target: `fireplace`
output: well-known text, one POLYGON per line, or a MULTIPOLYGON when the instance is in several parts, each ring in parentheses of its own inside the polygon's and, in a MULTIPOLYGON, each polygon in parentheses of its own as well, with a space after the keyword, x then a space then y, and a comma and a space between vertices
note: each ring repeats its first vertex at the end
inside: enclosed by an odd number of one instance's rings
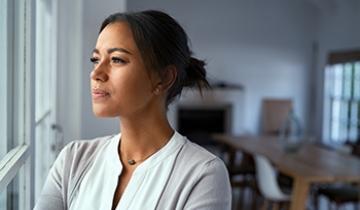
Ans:
POLYGON ((215 104, 213 105, 180 105, 177 110, 177 121, 178 131, 182 134, 186 136, 193 141, 203 146, 208 146, 215 145, 215 142, 211 139, 211 134, 216 133, 231 133, 231 126, 232 106, 229 104, 215 104))

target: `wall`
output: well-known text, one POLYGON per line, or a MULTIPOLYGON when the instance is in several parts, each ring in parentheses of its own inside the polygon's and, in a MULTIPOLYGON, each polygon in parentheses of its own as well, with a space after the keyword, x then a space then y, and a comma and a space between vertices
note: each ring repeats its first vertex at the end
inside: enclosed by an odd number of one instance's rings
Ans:
POLYGON ((265 97, 290 98, 294 99, 296 112, 300 116, 302 124, 308 120, 308 79, 312 66, 312 44, 315 39, 315 33, 317 9, 311 4, 306 1, 268 0, 232 0, 219 2, 215 0, 200 0, 194 1, 188 0, 178 1, 155 0, 149 1, 132 0, 127 2, 128 10, 160 9, 168 12, 183 25, 191 40, 193 50, 198 57, 205 59, 208 63, 208 72, 211 80, 220 80, 245 85, 244 102, 244 115, 235 117, 240 118, 243 122, 242 132, 255 133, 259 132, 261 100, 265 97))
POLYGON ((322 123, 324 110, 322 100, 323 102, 323 86, 324 82, 323 80, 324 70, 327 60, 327 54, 333 51, 360 49, 360 29, 359 25, 360 19, 360 2, 356 0, 349 0, 347 1, 335 1, 329 6, 322 9, 319 14, 318 43, 318 54, 316 74, 315 84, 313 85, 316 89, 314 97, 314 101, 316 101, 316 110, 312 111, 315 117, 313 125, 315 129, 314 133, 319 137, 323 136, 321 132, 323 130, 322 123))
POLYGON ((56 1, 57 7, 57 27, 56 31, 57 35, 57 48, 58 48, 56 57, 57 73, 57 96, 56 107, 57 113, 56 120, 63 132, 63 136, 64 142, 60 142, 64 144, 72 140, 80 138, 81 108, 81 85, 79 85, 81 80, 81 71, 82 65, 81 61, 82 57, 82 45, 81 41, 82 35, 82 1, 76 1, 65 0, 61 1, 56 1))
POLYGON ((82 87, 81 124, 81 138, 90 138, 119 132, 119 124, 118 119, 100 119, 95 117, 92 112, 92 108, 90 90, 90 78, 89 76, 92 69, 92 65, 89 60, 93 49, 95 45, 99 29, 102 22, 107 16, 113 13, 125 11, 126 5, 126 0, 106 0, 102 1, 92 0, 86 0, 83 4, 83 33, 82 46, 83 44, 82 53, 83 57, 82 62, 83 65, 82 70, 81 89, 82 87))

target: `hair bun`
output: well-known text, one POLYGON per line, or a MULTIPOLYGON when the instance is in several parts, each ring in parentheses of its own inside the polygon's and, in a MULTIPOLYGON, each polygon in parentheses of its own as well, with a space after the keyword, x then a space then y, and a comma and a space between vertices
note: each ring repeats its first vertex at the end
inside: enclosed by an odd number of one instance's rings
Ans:
POLYGON ((207 80, 206 79, 206 71, 204 67, 205 67, 206 63, 202 60, 196 59, 198 58, 191 57, 189 63, 189 64, 185 70, 186 72, 186 77, 184 80, 184 81, 183 85, 187 87, 194 87, 196 84, 200 90, 203 88, 209 88, 210 86, 207 80))

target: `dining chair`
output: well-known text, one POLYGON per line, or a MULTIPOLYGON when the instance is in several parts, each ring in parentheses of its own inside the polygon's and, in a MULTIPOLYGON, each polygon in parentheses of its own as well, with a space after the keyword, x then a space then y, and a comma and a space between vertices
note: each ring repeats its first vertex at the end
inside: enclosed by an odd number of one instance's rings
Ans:
MULTIPOLYGON (((283 130, 286 122, 290 113, 293 108, 293 101, 290 99, 266 98, 262 99, 261 129, 261 135, 268 136, 280 136, 284 132, 289 132, 283 130)), ((280 172, 277 176, 277 179, 281 187, 288 190, 292 188, 293 182, 292 178, 280 172)))
POLYGON ((264 197, 265 201, 262 208, 265 209, 269 208, 269 206, 273 209, 282 209, 282 207, 288 209, 290 201, 290 195, 283 193, 277 181, 276 171, 267 158, 261 155, 255 155, 256 175, 257 184, 259 188, 260 194, 264 197))
POLYGON ((293 103, 291 99, 279 99, 267 98, 262 100, 262 112, 261 117, 262 121, 261 126, 261 131, 262 135, 279 135, 285 123, 289 113, 292 109, 293 107, 293 103))
POLYGON ((255 175, 255 164, 253 158, 250 154, 245 153, 241 153, 241 158, 240 162, 236 161, 238 153, 237 151, 232 151, 230 158, 230 163, 228 168, 230 177, 231 185, 234 189, 237 188, 239 189, 239 196, 237 199, 237 209, 244 209, 245 201, 245 193, 247 189, 250 193, 251 199, 249 199, 246 205, 251 205, 251 209, 256 210, 256 203, 257 189, 255 175))
MULTIPOLYGON (((257 185, 255 171, 255 164, 253 156, 250 154, 245 153, 241 153, 241 159, 240 163, 236 163, 238 152, 236 151, 231 151, 229 154, 229 162, 228 167, 231 183, 233 188, 239 188, 240 190, 239 196, 237 199, 237 205, 238 209, 243 209, 244 205, 245 195, 245 191, 249 190, 251 194, 250 204, 252 210, 257 210, 257 203, 259 192, 259 188, 257 185)), ((269 98, 263 100, 262 105, 262 130, 261 134, 266 136, 271 135, 279 135, 282 128, 288 116, 289 111, 292 109, 293 104, 291 99, 275 99, 269 98)), ((286 184, 285 188, 292 184, 290 179, 286 176, 278 176, 280 182, 286 184)))

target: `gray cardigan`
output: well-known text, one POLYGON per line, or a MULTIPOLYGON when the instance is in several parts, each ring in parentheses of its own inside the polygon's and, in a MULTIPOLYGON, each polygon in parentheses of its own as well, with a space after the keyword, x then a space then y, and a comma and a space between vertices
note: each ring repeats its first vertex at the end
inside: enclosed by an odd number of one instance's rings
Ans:
MULTIPOLYGON (((183 209, 210 210, 224 210, 231 209, 231 190, 226 168, 221 160, 201 147, 186 139, 186 140, 178 152, 175 162, 168 181, 157 203, 156 209, 163 210, 183 209)), ((50 171, 40 196, 35 206, 34 210, 68 210, 79 184, 89 168, 97 154, 101 151, 105 142, 110 140, 112 136, 108 136, 90 140, 84 140, 71 142, 62 150, 50 171)))

